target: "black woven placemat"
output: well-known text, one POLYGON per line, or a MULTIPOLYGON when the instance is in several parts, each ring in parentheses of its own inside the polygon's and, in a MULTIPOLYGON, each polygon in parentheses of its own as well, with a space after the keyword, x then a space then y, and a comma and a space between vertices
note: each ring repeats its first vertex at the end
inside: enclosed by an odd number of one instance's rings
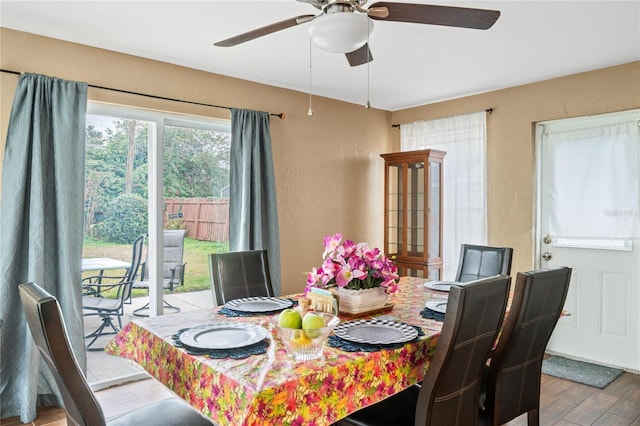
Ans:
POLYGON ((254 344, 240 348, 222 349, 206 349, 194 348, 183 344, 180 340, 180 335, 190 328, 180 329, 176 334, 172 336, 173 343, 175 347, 183 348, 188 353, 192 355, 202 356, 204 355, 216 359, 230 358, 235 359, 243 359, 252 355, 265 354, 269 345, 269 340, 263 340, 254 344))
POLYGON ((420 313, 423 318, 428 319, 433 319, 441 322, 444 321, 445 314, 433 310, 425 307, 420 313))
POLYGON ((426 335, 419 326, 411 325, 411 327, 415 328, 418 333, 417 337, 408 342, 389 344, 376 344, 358 343, 345 340, 335 335, 329 336, 327 343, 330 346, 348 352, 373 352, 388 349, 398 349, 402 347, 407 343, 417 341, 420 337, 426 335))

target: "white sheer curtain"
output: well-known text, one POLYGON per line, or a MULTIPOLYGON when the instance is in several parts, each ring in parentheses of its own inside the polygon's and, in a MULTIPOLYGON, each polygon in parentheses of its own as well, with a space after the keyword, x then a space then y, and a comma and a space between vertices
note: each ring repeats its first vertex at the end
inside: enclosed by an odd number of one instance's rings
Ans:
POLYGON ((563 237, 608 239, 613 238, 640 238, 639 161, 640 156, 639 149, 640 139, 637 120, 564 131, 545 127, 546 146, 551 150, 550 187, 550 211, 548 227, 549 235, 563 237), (580 212, 578 221, 575 212, 580 212))
POLYGON ((401 125, 401 151, 408 151, 431 148, 448 152, 444 158, 443 216, 443 258, 444 262, 443 279, 450 280, 455 279, 460 247, 463 243, 484 245, 487 241, 486 194, 486 111, 468 114, 427 121, 421 121, 401 125))

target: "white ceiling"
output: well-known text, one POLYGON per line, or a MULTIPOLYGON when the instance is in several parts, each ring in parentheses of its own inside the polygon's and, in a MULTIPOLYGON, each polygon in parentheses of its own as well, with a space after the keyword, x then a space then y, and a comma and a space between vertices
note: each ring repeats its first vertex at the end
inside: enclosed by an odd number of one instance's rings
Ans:
MULTIPOLYGON (((406 23, 375 21, 370 43, 374 59, 369 68, 371 106, 390 111, 640 60, 640 1, 434 1, 416 0, 412 2, 501 10, 501 16, 491 30, 476 30, 406 23)), ((70 41, 303 92, 309 92, 310 77, 308 24, 286 29, 233 47, 213 47, 214 42, 285 19, 319 12, 311 5, 291 0, 269 1, 13 1, 1 0, 0 5, 0 26, 70 41)), ((344 56, 314 48, 312 52, 312 90, 313 94, 364 105, 367 100, 367 65, 350 68, 344 56)))

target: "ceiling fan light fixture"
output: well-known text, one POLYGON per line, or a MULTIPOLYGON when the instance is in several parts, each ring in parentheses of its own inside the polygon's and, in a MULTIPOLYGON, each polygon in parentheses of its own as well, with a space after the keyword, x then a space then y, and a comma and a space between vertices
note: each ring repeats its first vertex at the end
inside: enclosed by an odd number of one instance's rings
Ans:
POLYGON ((373 21, 363 14, 350 12, 337 12, 335 13, 330 13, 319 16, 312 21, 309 27, 309 33, 312 40, 317 46, 324 50, 335 53, 347 53, 352 52, 363 46, 367 41, 369 35, 373 29, 373 21))

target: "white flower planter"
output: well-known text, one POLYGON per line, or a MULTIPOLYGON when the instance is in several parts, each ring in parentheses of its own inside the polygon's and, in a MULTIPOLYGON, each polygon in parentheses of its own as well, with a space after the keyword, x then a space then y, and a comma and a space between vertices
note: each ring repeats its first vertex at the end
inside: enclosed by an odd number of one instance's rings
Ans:
POLYGON ((339 311, 350 314, 357 314, 384 308, 387 302, 387 295, 383 287, 376 287, 374 288, 359 290, 355 290, 340 288, 338 289, 339 301, 339 311))

